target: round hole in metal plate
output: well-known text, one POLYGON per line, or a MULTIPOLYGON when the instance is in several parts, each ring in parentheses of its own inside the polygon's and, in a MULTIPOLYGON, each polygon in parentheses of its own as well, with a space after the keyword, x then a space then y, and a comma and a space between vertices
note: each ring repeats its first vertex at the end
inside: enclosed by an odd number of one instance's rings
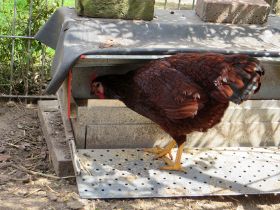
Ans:
POLYGON ((107 149, 106 151, 109 152, 111 151, 107 149))
POLYGON ((87 192, 89 190, 85 189, 84 191, 87 192))
POLYGON ((106 190, 102 189, 100 190, 104 192, 106 190))
POLYGON ((125 150, 123 149, 120 151, 125 152, 125 150))
POLYGON ((83 181, 85 181, 84 177, 82 180, 83 181))

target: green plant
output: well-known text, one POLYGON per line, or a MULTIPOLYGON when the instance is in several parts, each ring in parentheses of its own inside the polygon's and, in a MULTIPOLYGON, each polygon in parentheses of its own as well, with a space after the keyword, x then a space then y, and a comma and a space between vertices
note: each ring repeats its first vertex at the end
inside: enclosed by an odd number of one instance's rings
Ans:
MULTIPOLYGON (((50 67, 54 51, 46 47, 40 43, 34 40, 18 38, 13 40, 10 38, 0 38, 0 93, 8 94, 11 86, 12 90, 12 94, 37 94, 41 92, 50 76, 50 67), (12 57, 12 47, 14 43, 14 52, 12 57), (13 58, 13 67, 11 67, 12 62, 11 61, 13 58), (11 77, 11 71, 13 76, 11 77)), ((33 36, 46 21, 53 12, 60 6, 61 0, 46 1, 38 0, 32 0, 32 16, 29 15, 30 7, 30 0, 17 0, 16 8, 17 8, 15 29, 13 35, 13 21, 14 1, 0 0, 0 34, 3 35, 29 36, 33 36)))

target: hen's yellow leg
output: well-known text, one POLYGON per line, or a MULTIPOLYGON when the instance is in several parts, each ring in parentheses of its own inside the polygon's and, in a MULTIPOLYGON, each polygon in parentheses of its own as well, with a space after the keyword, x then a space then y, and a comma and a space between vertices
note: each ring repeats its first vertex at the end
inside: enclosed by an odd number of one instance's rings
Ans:
POLYGON ((171 152, 172 148, 174 148, 176 144, 175 140, 171 141, 166 147, 162 148, 161 148, 157 146, 154 148, 152 148, 144 149, 145 152, 148 152, 156 154, 155 159, 165 156, 168 154, 171 159, 173 159, 172 154, 171 156, 171 152))
POLYGON ((182 171, 186 171, 182 168, 181 163, 181 157, 183 152, 184 146, 184 144, 181 144, 178 149, 177 151, 176 158, 174 164, 172 161, 168 161, 165 159, 164 158, 165 162, 169 165, 159 168, 162 170, 167 170, 182 171))

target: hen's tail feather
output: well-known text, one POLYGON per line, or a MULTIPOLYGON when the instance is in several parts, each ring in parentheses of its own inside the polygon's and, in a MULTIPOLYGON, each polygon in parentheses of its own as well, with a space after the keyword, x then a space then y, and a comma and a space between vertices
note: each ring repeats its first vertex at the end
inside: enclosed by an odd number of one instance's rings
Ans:
POLYGON ((261 84, 260 80, 262 75, 264 75, 264 70, 257 59, 248 57, 243 57, 241 56, 239 60, 233 60, 232 63, 229 63, 230 67, 227 74, 222 76, 222 84, 218 88, 222 96, 227 98, 231 101, 235 103, 239 104, 245 100, 246 100, 260 89, 261 84))

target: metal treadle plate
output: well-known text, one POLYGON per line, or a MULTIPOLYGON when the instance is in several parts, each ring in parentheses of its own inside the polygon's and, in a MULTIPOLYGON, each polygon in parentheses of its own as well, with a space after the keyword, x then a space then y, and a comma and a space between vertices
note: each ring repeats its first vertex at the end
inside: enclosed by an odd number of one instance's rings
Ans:
MULTIPOLYGON (((228 148, 198 149, 190 149, 184 152, 182 159, 182 164, 187 172, 175 172, 158 170, 166 164, 161 160, 153 160, 153 154, 147 153, 139 149, 96 149, 92 150, 86 149, 82 149, 78 150, 78 157, 81 167, 81 173, 77 178, 77 182, 80 195, 83 198, 121 198, 166 197, 198 196, 219 195, 258 194, 280 193, 280 150, 276 147, 261 148, 239 147, 226 147, 228 148)), ((175 148, 173 151, 173 158, 176 154, 175 148)))

